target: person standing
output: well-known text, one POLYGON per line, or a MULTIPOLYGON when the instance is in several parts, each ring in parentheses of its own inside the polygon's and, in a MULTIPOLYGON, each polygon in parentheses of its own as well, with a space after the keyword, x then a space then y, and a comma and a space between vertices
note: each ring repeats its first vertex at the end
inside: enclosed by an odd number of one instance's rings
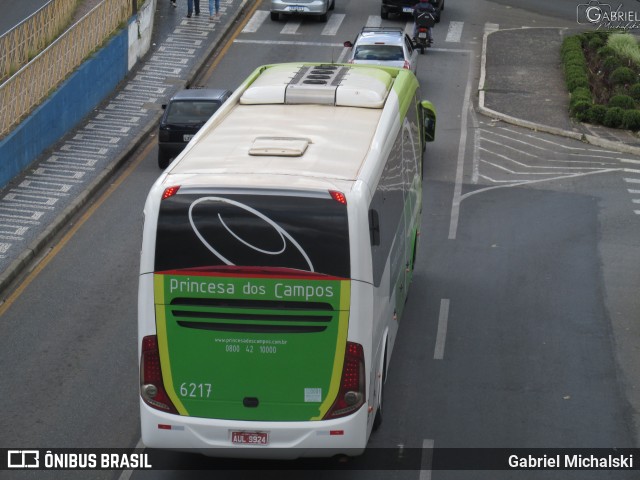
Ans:
POLYGON ((220 0, 209 0, 209 7, 210 19, 214 19, 214 6, 215 8, 215 17, 217 17, 221 14, 219 13, 220 9, 220 0))
POLYGON ((187 17, 190 18, 194 12, 194 6, 195 8, 195 14, 196 16, 200 15, 200 0, 188 0, 187 4, 188 8, 188 10, 187 17))

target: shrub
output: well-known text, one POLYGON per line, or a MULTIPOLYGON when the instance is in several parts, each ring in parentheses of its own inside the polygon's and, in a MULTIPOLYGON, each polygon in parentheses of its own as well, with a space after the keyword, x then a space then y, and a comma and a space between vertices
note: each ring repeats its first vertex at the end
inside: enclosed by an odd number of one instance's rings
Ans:
POLYGON ((637 79, 637 75, 630 68, 626 67, 618 67, 610 74, 609 79, 610 84, 615 85, 627 84, 636 83, 637 79))
POLYGON ((624 112, 623 118, 622 125, 625 129, 627 129, 635 131, 640 130, 640 111, 636 110, 628 110, 624 112))
POLYGON ((614 108, 609 108, 605 116, 603 124, 608 127, 613 128, 618 128, 622 125, 624 114, 624 110, 618 107, 612 107, 614 108))
POLYGON ((588 42, 588 47, 593 50, 597 50, 605 45, 605 41, 598 36, 593 36, 593 38, 590 38, 588 42))
POLYGON ((634 83, 629 89, 629 95, 636 101, 640 102, 640 83, 634 83))
POLYGON ((607 46, 611 47, 619 56, 631 62, 636 65, 640 65, 640 51, 636 40, 630 33, 616 33, 609 36, 607 43, 607 46))
POLYGON ((574 103, 570 108, 570 113, 576 120, 580 121, 584 121, 587 119, 587 115, 592 106, 592 102, 590 101, 581 100, 574 103))
POLYGON ((587 113, 587 119, 590 123, 594 124, 599 125, 603 124, 606 114, 608 110, 606 106, 597 104, 592 106, 587 113))
POLYGON ((608 103, 608 107, 619 107, 625 110, 635 109, 635 102, 633 98, 627 95, 616 95, 611 97, 608 103))
POLYGON ((610 74, 618 68, 623 66, 620 60, 615 56, 609 56, 603 60, 602 65, 602 69, 606 74, 610 74))
POLYGON ((579 66, 586 67, 586 61, 584 55, 582 51, 570 51, 563 57, 563 61, 565 68, 570 65, 574 65, 579 66))
POLYGON ((577 87, 571 94, 571 98, 569 102, 574 103, 577 101, 582 100, 591 101, 592 99, 591 91, 587 88, 583 87, 577 87))
POLYGON ((578 88, 583 87, 589 89, 589 83, 588 78, 585 73, 583 74, 575 74, 567 77, 566 80, 568 90, 571 92, 578 88))
POLYGON ((561 54, 564 58, 565 52, 572 51, 581 50, 582 46, 580 37, 577 35, 565 38, 562 44, 561 49, 561 54))
POLYGON ((605 45, 606 46, 603 46, 597 50, 597 55, 602 59, 604 59, 615 56, 615 51, 614 49, 610 47, 605 45))

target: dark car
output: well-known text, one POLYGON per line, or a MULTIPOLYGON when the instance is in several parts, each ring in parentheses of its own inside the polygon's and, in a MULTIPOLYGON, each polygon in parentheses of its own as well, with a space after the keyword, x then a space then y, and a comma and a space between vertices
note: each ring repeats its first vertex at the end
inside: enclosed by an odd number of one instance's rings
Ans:
POLYGON ((159 130, 158 159, 158 166, 163 169, 167 167, 172 159, 176 157, 204 124, 231 95, 231 91, 220 89, 186 89, 175 94, 166 105, 163 105, 164 113, 161 120, 159 130))
MULTIPOLYGON (((381 11, 381 19, 388 19, 390 14, 400 15, 413 13, 413 8, 418 2, 418 0, 382 0, 381 11)), ((441 12, 444 8, 445 0, 428 0, 432 4, 436 11, 436 22, 440 21, 441 12)))

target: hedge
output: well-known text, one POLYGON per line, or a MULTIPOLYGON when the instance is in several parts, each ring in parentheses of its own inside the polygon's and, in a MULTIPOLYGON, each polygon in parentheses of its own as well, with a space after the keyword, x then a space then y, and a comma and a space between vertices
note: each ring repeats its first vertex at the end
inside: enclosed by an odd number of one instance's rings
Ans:
POLYGON ((636 109, 636 102, 640 102, 640 83, 638 75, 632 69, 625 66, 616 49, 607 42, 611 35, 607 32, 592 32, 565 38, 561 47, 561 56, 563 63, 566 85, 570 94, 569 109, 570 114, 575 120, 604 125, 613 128, 623 128, 636 131, 640 130, 640 110, 636 109), (608 92, 611 96, 608 105, 594 104, 590 84, 587 62, 583 48, 587 48, 597 52, 600 65, 600 75, 609 80, 612 89, 608 92))

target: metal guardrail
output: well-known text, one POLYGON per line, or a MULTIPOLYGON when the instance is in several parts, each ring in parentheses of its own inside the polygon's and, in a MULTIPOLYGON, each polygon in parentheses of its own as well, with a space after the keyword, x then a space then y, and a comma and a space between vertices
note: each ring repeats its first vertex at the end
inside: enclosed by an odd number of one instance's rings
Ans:
MULTIPOLYGON (((4 136, 48 96, 77 67, 132 15, 131 0, 103 0, 103 1, 35 57, 0 85, 0 139, 4 136)), ((67 0, 58 0, 48 5, 66 2, 75 5, 75 1, 67 0)), ((13 30, 4 36, 14 35, 13 30)), ((37 25, 29 28, 37 29, 37 25)), ((38 23, 43 20, 33 20, 38 23)))
POLYGON ((68 25, 71 20, 79 0, 52 0, 45 5, 28 18, 0 37, 0 83, 2 83, 20 68, 28 63, 33 57, 46 48, 68 25))

